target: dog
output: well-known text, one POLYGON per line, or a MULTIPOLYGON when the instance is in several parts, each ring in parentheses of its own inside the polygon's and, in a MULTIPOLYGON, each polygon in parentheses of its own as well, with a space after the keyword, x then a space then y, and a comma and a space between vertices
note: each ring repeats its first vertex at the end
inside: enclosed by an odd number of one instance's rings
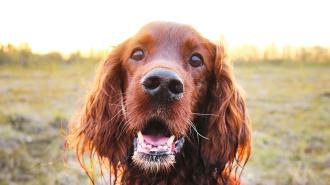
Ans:
POLYGON ((114 48, 109 55, 99 66, 95 82, 80 113, 73 120, 70 124, 70 130, 67 139, 68 145, 75 148, 78 159, 94 184, 96 182, 85 160, 87 154, 92 162, 96 158, 102 169, 108 169, 112 183, 129 184, 185 184, 193 185, 216 184, 220 185, 229 184, 240 184, 240 174, 249 158, 251 149, 251 130, 244 97, 233 75, 232 67, 228 61, 223 45, 212 42, 205 38, 189 25, 170 22, 153 22, 144 26, 134 35, 114 48))

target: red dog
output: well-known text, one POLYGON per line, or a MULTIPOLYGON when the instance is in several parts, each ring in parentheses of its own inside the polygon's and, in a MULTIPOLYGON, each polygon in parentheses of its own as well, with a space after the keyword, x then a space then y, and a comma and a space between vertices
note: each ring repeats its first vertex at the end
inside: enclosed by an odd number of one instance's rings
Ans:
POLYGON ((91 172, 87 169, 83 159, 84 154, 89 154, 90 158, 97 156, 103 166, 109 167, 112 180, 124 184, 185 184, 189 185, 220 184, 240 184, 239 175, 250 155, 250 128, 244 99, 234 79, 231 66, 226 62, 223 47, 217 45, 202 37, 199 33, 189 26, 175 23, 163 22, 154 22, 143 27, 138 33, 121 44, 113 50, 104 62, 100 64, 95 84, 89 95, 84 108, 76 121, 72 122, 68 143, 76 149, 78 158, 87 173, 91 178, 91 172))

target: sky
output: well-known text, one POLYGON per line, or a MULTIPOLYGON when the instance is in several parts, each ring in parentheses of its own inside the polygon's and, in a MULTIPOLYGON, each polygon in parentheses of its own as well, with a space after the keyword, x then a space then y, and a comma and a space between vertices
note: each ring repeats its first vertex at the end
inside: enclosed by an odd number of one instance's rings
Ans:
POLYGON ((149 22, 158 20, 165 21, 171 21, 189 24, 196 28, 202 35, 211 40, 217 40, 221 37, 225 38, 229 46, 237 46, 247 44, 262 46, 272 43, 280 46, 289 45, 301 45, 308 46, 315 45, 330 46, 330 13, 329 8, 330 2, 326 0, 276 0, 272 1, 262 0, 232 0, 228 1, 214 0, 169 0, 163 1, 149 0, 51 0, 0 0, 0 43, 4 44, 9 43, 17 44, 28 43, 34 51, 41 52, 57 51, 70 52, 75 50, 106 49, 119 43, 135 33, 140 27, 149 22))

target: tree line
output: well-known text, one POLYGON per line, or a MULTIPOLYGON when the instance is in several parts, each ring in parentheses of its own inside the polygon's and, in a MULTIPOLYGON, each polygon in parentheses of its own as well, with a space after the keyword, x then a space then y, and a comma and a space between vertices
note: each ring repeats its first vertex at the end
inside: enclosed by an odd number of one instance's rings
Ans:
POLYGON ((41 53, 33 52, 29 45, 25 43, 18 46, 11 44, 0 44, 0 65, 7 64, 15 64, 24 65, 37 64, 49 62, 67 63, 93 61, 99 61, 103 56, 103 51, 96 51, 90 50, 90 52, 86 54, 83 54, 79 51, 72 52, 68 55, 64 55, 60 52, 56 51, 45 53, 41 53))
MULTIPOLYGON (((271 44, 262 48, 252 45, 244 45, 233 48, 227 51, 231 61, 236 62, 277 62, 275 61, 284 62, 302 62, 325 63, 330 63, 330 47, 316 46, 302 47, 304 46, 289 46, 279 47, 274 44, 271 44)), ((72 52, 68 55, 64 55, 60 52, 55 51, 43 54, 34 52, 32 50, 28 44, 22 44, 18 46, 15 46, 11 44, 0 44, 0 65, 7 64, 17 64, 21 65, 36 64, 48 62, 70 63, 75 62, 98 61, 104 56, 105 52, 103 51, 96 51, 90 50, 90 52, 83 54, 79 51, 72 52)))
POLYGON ((279 47, 275 44, 271 44, 261 48, 253 45, 244 45, 234 48, 229 51, 229 55, 232 61, 247 62, 277 62, 275 61, 284 62, 302 62, 325 63, 330 63, 330 47, 318 46, 294 46, 286 45, 288 46, 279 47))

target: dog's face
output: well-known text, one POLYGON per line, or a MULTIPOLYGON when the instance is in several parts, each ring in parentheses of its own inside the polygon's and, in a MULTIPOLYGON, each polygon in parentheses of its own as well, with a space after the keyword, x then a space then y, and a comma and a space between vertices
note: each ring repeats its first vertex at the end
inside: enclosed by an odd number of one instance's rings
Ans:
POLYGON ((122 59, 123 63, 122 68, 126 80, 123 83, 125 116, 127 117, 127 129, 131 132, 135 134, 134 143, 134 147, 133 162, 144 170, 151 171, 155 171, 167 169, 175 163, 175 154, 180 152, 188 131, 192 126, 193 113, 198 111, 198 105, 204 101, 207 90, 207 82, 210 77, 210 73, 214 59, 214 45, 206 39, 202 37, 194 30, 190 27, 186 26, 178 26, 174 25, 170 26, 166 23, 153 23, 144 27, 133 37, 124 43, 126 47, 122 59))
POLYGON ((135 183, 138 177, 128 175, 142 172, 151 173, 161 173, 174 169, 181 170, 180 174, 184 176, 191 168, 202 170, 203 175, 210 178, 200 182, 211 182, 213 177, 228 178, 224 175, 248 160, 250 152, 250 131, 244 100, 233 76, 231 66, 227 63, 222 46, 214 44, 203 37, 190 26, 180 24, 164 22, 154 22, 145 26, 135 35, 113 49, 105 61, 100 64, 95 83, 88 97, 84 107, 76 122, 71 123, 72 128, 67 142, 75 147, 78 158, 86 170, 83 159, 88 150, 92 159, 94 153, 103 161, 108 161, 109 168, 114 170, 114 177, 120 176, 116 172, 122 170, 127 182, 135 183), (178 159, 180 154, 180 164, 178 159))

